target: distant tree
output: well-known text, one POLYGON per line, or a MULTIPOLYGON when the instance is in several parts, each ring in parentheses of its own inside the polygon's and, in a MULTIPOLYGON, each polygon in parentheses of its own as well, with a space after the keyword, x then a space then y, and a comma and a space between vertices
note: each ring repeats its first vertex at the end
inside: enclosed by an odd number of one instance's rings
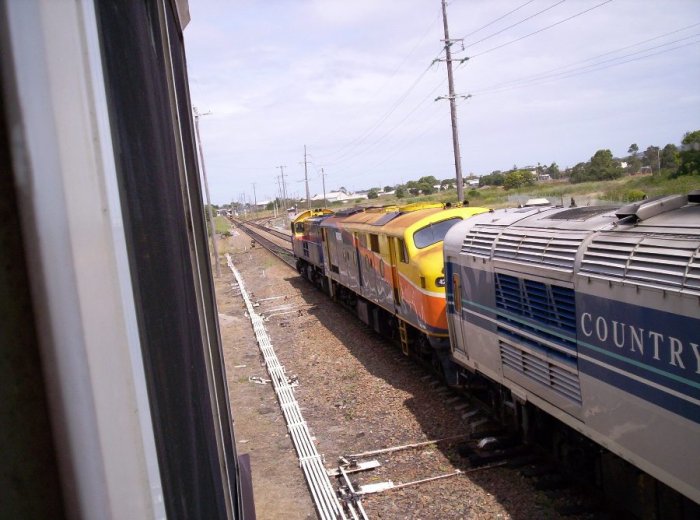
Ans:
POLYGON ((692 132, 687 132, 684 136, 679 154, 680 165, 675 176, 690 175, 700 175, 700 129, 692 132))
POLYGON ((455 189, 454 188, 456 184, 456 179, 454 178, 447 178, 449 179, 444 179, 440 181, 440 185, 442 190, 453 189, 455 189))
POLYGON ((479 179, 479 186, 501 186, 504 184, 505 176, 501 171, 495 171, 490 174, 483 176, 479 179))
POLYGON ((420 182, 419 180, 418 187, 420 193, 426 195, 434 193, 437 190, 434 188, 434 184, 431 183, 426 181, 420 182))
POLYGON ((581 162, 571 168, 569 172, 570 176, 570 180, 572 183, 583 182, 588 179, 585 178, 587 168, 589 163, 581 162))
POLYGON ((678 147, 673 144, 668 144, 660 151, 660 156, 661 168, 667 170, 676 171, 678 167, 679 159, 679 152, 678 147))
POLYGON ((393 191, 394 189, 394 187, 388 185, 383 188, 383 192, 387 193, 393 191))
POLYGON ((531 171, 525 170, 516 170, 505 175, 504 181, 503 185, 504 189, 513 189, 527 186, 534 185, 536 181, 535 175, 531 171))
POLYGON ((630 154, 632 156, 636 156, 637 152, 638 154, 639 149, 638 145, 636 143, 632 143, 628 149, 628 154, 630 154))
POLYGON ((395 196, 400 199, 405 197, 406 195, 406 189, 405 187, 400 185, 401 186, 397 186, 395 190, 395 196))
POLYGON ((378 189, 374 188, 369 190, 367 195, 368 199, 376 199, 380 196, 378 194, 378 189))
POLYGON ((655 146, 650 146, 644 151, 642 159, 642 164, 651 168, 653 172, 658 170, 658 165, 660 157, 660 151, 659 147, 655 146))
POLYGON ((561 177, 561 173, 558 166, 556 162, 552 162, 550 166, 549 166, 544 170, 546 174, 551 175, 549 176, 553 179, 558 179, 561 177))
POLYGON ((571 175, 571 182, 575 183, 587 181, 606 180, 616 179, 622 176, 623 171, 620 165, 614 159, 610 150, 604 149, 596 152, 586 167, 571 175))
POLYGON ((410 194, 415 196, 420 194, 419 182, 415 181, 408 181, 405 185, 405 187, 410 194))
POLYGON ((439 182, 435 177, 431 175, 432 176, 426 176, 419 178, 417 182, 420 184, 426 183, 430 185, 431 187, 439 184, 439 182))
POLYGON ((638 173, 642 165, 642 161, 638 157, 634 156, 630 156, 627 161, 627 166, 626 170, 629 174, 633 174, 638 173))

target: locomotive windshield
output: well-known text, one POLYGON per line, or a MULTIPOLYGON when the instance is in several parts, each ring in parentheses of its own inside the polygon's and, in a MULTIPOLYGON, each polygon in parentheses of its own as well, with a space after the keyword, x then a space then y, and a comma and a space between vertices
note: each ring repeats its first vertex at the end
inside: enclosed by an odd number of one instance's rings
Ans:
POLYGON ((462 220, 461 218, 453 218, 433 223, 418 230, 413 235, 415 246, 419 249, 427 247, 443 240, 447 232, 453 225, 462 220))

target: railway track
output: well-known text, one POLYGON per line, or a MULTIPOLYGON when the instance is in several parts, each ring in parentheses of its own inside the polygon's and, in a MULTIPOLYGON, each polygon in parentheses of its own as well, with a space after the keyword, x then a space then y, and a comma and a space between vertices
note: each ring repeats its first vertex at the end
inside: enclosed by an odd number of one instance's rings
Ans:
MULTIPOLYGON (((431 369, 430 364, 414 358, 412 364, 395 349, 392 340, 381 341, 397 358, 400 363, 408 363, 419 369, 431 371, 433 375, 423 375, 418 378, 428 394, 434 395, 436 399, 444 399, 462 425, 464 435, 461 441, 450 442, 461 461, 462 469, 453 472, 407 482, 399 476, 404 483, 400 485, 394 485, 391 480, 377 485, 376 476, 357 474, 354 480, 358 487, 348 482, 345 473, 357 471, 352 464, 358 463, 365 454, 352 454, 342 458, 337 470, 338 477, 337 490, 344 500, 365 495, 367 500, 376 502, 377 497, 397 488, 423 484, 433 480, 453 477, 474 472, 487 471, 493 468, 502 467, 526 478, 534 489, 547 489, 550 496, 557 497, 572 494, 578 497, 574 500, 566 500, 572 508, 567 514, 596 514, 600 512, 601 500, 592 489, 582 493, 574 480, 564 475, 570 472, 558 465, 543 451, 524 444, 509 434, 507 426, 502 425, 489 410, 478 390, 473 388, 474 393, 458 392, 446 386, 431 369)), ((260 223, 234 221, 238 226, 256 242, 289 265, 295 268, 295 260, 290 245, 283 247, 277 243, 281 240, 288 240, 289 236, 276 230, 270 230, 260 223)), ((404 460, 394 461, 386 460, 388 469, 381 475, 387 479, 397 478, 396 472, 406 475, 407 468, 416 462, 416 458, 406 455, 404 460)))
POLYGON ((289 235, 281 231, 268 228, 262 224, 252 221, 243 221, 236 219, 232 219, 232 222, 250 236, 254 241, 262 246, 291 267, 296 269, 296 260, 294 257, 289 235), (288 245, 282 245, 280 241, 286 241, 288 245))
POLYGON ((263 232, 276 237, 282 240, 289 241, 291 238, 290 233, 269 227, 260 222, 269 221, 269 219, 263 219, 260 221, 249 221, 245 223, 250 227, 253 227, 263 232))

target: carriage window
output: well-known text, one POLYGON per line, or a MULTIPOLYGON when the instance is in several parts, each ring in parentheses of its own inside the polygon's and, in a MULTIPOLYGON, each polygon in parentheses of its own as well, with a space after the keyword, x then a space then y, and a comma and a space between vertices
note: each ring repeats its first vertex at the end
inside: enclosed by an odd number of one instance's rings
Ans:
POLYGON ((413 236, 416 247, 420 249, 427 247, 443 240, 447 232, 453 225, 462 220, 461 218, 452 218, 428 225, 415 232, 413 236))
POLYGON ((304 231, 304 226, 303 222, 299 222, 295 224, 295 232, 298 233, 303 233, 304 231))
POLYGON ((379 240, 379 239, 378 235, 374 234, 370 234, 369 236, 370 240, 370 249, 374 252, 380 253, 379 240))

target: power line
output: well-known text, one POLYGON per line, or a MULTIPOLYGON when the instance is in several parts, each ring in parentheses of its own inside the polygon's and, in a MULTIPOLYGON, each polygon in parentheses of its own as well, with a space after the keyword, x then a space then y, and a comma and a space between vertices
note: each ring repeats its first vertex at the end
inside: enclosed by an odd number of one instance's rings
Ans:
POLYGON ((465 39, 477 33, 486 28, 503 19, 524 7, 533 2, 535 0, 529 0, 512 10, 497 18, 475 30, 465 35, 462 39, 465 39))
MULTIPOLYGON (((399 98, 385 114, 374 124, 370 127, 357 138, 326 156, 332 160, 334 156, 338 156, 333 160, 337 160, 347 155, 358 145, 373 133, 398 107, 418 84, 430 69, 433 62, 431 62, 431 66, 429 66, 424 70, 413 83, 399 98), (349 150, 345 151, 349 146, 349 150)), ((401 62, 394 70, 382 86, 377 92, 382 90, 415 52, 419 46, 432 29, 436 22, 440 17, 439 13, 431 22, 421 37, 401 62)))
MULTIPOLYGON (((377 146, 398 127, 400 126, 423 105, 429 100, 432 99, 436 92, 444 85, 447 80, 445 78, 438 83, 420 102, 399 121, 385 132, 375 141, 365 148, 360 153, 355 156, 359 158, 360 155, 365 154, 377 146)), ((350 167, 345 167, 339 171, 341 172, 346 171, 350 167)))
POLYGON ((562 79, 566 79, 577 76, 606 69, 666 53, 696 44, 700 43, 700 39, 670 48, 615 63, 611 63, 604 66, 598 66, 604 63, 621 59, 660 48, 693 37, 700 36, 700 34, 696 34, 688 37, 640 51, 616 58, 611 59, 588 66, 554 75, 546 76, 542 78, 518 85, 498 89, 484 90, 473 95, 495 94, 529 86, 534 86, 562 79))
POLYGON ((383 116, 373 125, 359 137, 354 140, 337 151, 327 156, 327 157, 333 161, 325 161, 328 162, 336 162, 347 156, 352 152, 378 129, 408 96, 414 88, 415 88, 432 66, 432 62, 416 79, 383 116), (341 151, 347 148, 347 150, 343 152, 341 151))
POLYGON ((592 7, 588 8, 568 17, 549 25, 520 37, 505 43, 499 45, 469 57, 472 59, 489 53, 525 39, 540 33, 585 14, 593 10, 612 2, 612 0, 605 0, 605 1, 592 7))
MULTIPOLYGON (((491 85, 471 93, 475 95, 494 90, 496 90, 509 85, 516 84, 532 80, 537 80, 543 77, 556 72, 571 68, 577 65, 588 62, 635 47, 699 26, 700 22, 668 32, 631 44, 588 58, 565 65, 546 70, 535 74, 491 85)), ((675 43, 681 40, 676 40, 667 44, 675 43)), ((622 56, 614 59, 619 59, 627 56, 622 56)), ((689 37, 680 39, 682 40, 692 37, 692 35, 689 37)), ((591 66, 598 65, 593 63, 591 66)))
POLYGON ((509 26, 504 28, 481 39, 475 42, 469 44, 464 47, 471 47, 487 40, 523 23, 539 15, 552 9, 565 2, 567 0, 560 0, 554 4, 523 19, 509 26))

